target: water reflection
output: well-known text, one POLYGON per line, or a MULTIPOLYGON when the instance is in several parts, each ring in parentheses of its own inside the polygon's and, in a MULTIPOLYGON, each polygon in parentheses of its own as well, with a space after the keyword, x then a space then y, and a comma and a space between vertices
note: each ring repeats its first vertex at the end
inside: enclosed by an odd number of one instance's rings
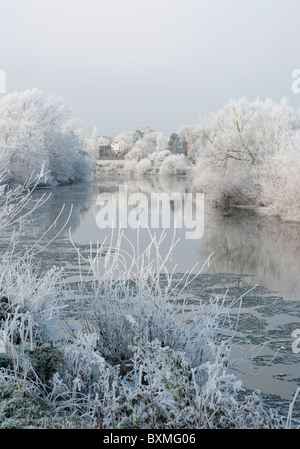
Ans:
MULTIPOLYGON (((181 238, 174 253, 173 258, 178 264, 177 271, 185 271, 193 266, 198 262, 202 265, 209 255, 213 253, 208 270, 215 273, 231 273, 253 275, 252 282, 261 284, 274 291, 286 299, 300 300, 300 224, 284 222, 276 218, 254 210, 230 207, 222 209, 214 208, 206 197, 204 213, 204 234, 201 239, 189 241, 185 237, 185 229, 176 229, 176 235, 181 238)), ((119 185, 127 185, 129 193, 134 192, 142 192, 148 195, 154 192, 166 192, 170 194, 177 191, 181 194, 192 191, 193 187, 189 178, 169 178, 134 180, 118 179, 108 180, 98 180, 94 186, 93 200, 94 216, 97 212, 96 199, 98 194, 104 191, 109 191, 117 196, 119 185)), ((135 233, 131 233, 133 238, 135 233)))
POLYGON ((300 300, 300 224, 286 223, 277 219, 257 212, 253 210, 246 210, 232 207, 222 210, 206 207, 205 224, 205 232, 203 242, 203 248, 214 251, 214 256, 212 260, 212 265, 215 272, 229 272, 254 275, 253 281, 277 292, 286 299, 300 300))
MULTIPOLYGON (((260 284, 276 292, 285 299, 300 300, 300 224, 284 222, 253 210, 230 207, 223 209, 214 208, 210 202, 209 198, 205 197, 204 218, 204 233, 201 239, 186 240, 186 229, 176 229, 176 238, 180 239, 173 251, 170 266, 177 264, 176 272, 184 272, 191 269, 197 262, 200 266, 213 253, 209 266, 205 270, 211 273, 226 273, 245 274, 253 276, 251 283, 260 284)), ((111 238, 111 230, 98 228, 95 218, 99 209, 96 203, 98 195, 104 192, 110 192, 118 199, 120 185, 127 185, 128 193, 141 192, 148 196, 152 193, 166 192, 170 194, 177 192, 182 195, 193 190, 193 185, 190 179, 183 177, 179 178, 130 179, 116 178, 96 179, 92 182, 59 187, 52 190, 50 198, 44 206, 40 208, 34 218, 30 232, 40 236, 54 223, 64 204, 64 209, 56 224, 46 238, 54 236, 64 225, 72 208, 71 216, 61 236, 67 238, 70 227, 75 242, 84 245, 111 238)), ((162 248, 162 252, 167 252, 175 230, 171 226, 162 248)), ((136 244, 136 229, 127 229, 123 231, 127 238, 136 244)), ((146 232, 140 234, 141 251, 149 242, 146 232)), ((35 194, 40 195, 44 192, 40 191, 35 194)), ((162 232, 156 229, 151 232, 162 232)))
POLYGON ((31 218, 29 225, 24 228, 24 235, 33 235, 38 238, 50 229, 49 233, 47 233, 47 239, 54 236, 65 226, 65 231, 62 235, 67 235, 69 226, 74 230, 79 228, 83 219, 88 212, 93 203, 92 196, 92 183, 79 183, 75 185, 59 186, 52 189, 46 189, 42 188, 35 191, 33 195, 33 199, 37 199, 44 194, 48 197, 47 201, 40 207, 37 210, 31 218))

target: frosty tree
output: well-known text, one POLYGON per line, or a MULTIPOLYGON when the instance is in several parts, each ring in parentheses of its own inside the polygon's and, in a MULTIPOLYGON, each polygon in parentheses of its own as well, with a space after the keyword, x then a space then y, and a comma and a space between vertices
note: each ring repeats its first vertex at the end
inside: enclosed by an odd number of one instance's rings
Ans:
POLYGON ((179 136, 177 133, 172 133, 170 136, 170 138, 168 144, 168 149, 171 153, 176 154, 180 152, 181 152, 181 144, 179 136))
POLYGON ((220 110, 210 115, 208 119, 202 121, 192 131, 193 142, 189 151, 197 163, 195 172, 198 176, 201 184, 200 188, 213 191, 216 201, 221 203, 242 204, 257 204, 271 207, 274 213, 278 213, 283 216, 288 212, 289 218, 295 217, 299 214, 296 205, 299 200, 299 177, 295 175, 299 167, 298 163, 300 127, 300 110, 292 107, 287 100, 283 98, 278 104, 270 99, 263 101, 258 99, 250 103, 245 97, 238 100, 231 100, 220 110))
POLYGON ((47 182, 69 183, 83 179, 88 176, 91 170, 90 158, 87 151, 87 141, 79 130, 78 126, 65 126, 68 115, 68 109, 63 98, 54 96, 46 96, 36 88, 19 93, 8 94, 0 100, 0 162, 6 165, 9 181, 23 183, 33 175, 39 174, 43 165, 48 173, 47 182))
POLYGON ((203 120, 198 127, 198 137, 197 141, 199 158, 204 157, 209 165, 227 169, 231 164, 242 163, 253 165, 259 165, 281 148, 284 140, 288 140, 300 127, 300 112, 291 107, 285 98, 279 104, 269 99, 264 102, 257 100, 249 103, 245 97, 236 101, 231 100, 220 110, 210 116, 208 120, 203 120))

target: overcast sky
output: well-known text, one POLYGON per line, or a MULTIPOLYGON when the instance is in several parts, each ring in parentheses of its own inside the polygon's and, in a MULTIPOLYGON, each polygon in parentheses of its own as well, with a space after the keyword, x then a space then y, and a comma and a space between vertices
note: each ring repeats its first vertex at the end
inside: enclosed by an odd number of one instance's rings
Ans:
POLYGON ((142 125, 149 125, 155 130, 169 134, 181 125, 197 123, 200 118, 221 107, 230 98, 245 96, 250 100, 268 97, 278 100, 286 95, 294 106, 300 106, 300 94, 293 94, 291 90, 291 72, 300 67, 300 0, 0 0, 0 69, 5 70, 7 79, 7 92, 21 91, 28 88, 36 87, 48 94, 63 95, 72 110, 72 117, 81 118, 86 122, 88 135, 96 125, 99 135, 130 130, 142 125))

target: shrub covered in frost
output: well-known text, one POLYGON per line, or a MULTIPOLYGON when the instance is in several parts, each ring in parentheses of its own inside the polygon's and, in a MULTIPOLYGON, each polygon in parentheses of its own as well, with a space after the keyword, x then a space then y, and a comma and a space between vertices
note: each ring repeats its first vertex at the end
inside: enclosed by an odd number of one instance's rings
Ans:
POLYGON ((136 168, 138 177, 139 176, 142 176, 150 172, 152 168, 152 164, 149 158, 144 158, 140 161, 139 161, 136 168))
POLYGON ((160 151, 156 151, 149 155, 149 159, 150 159, 153 165, 153 169, 158 173, 161 166, 161 165, 165 159, 167 157, 171 155, 170 151, 168 150, 162 150, 160 151))
POLYGON ((162 176, 182 175, 186 174, 187 170, 187 166, 185 157, 182 153, 178 155, 171 155, 166 157, 162 163, 162 164, 159 171, 159 175, 162 176))

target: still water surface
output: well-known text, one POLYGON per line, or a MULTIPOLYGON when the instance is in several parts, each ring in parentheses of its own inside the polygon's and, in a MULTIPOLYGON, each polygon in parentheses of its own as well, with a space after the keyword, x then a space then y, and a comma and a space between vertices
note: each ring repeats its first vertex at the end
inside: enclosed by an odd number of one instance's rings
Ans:
MULTIPOLYGON (((209 198, 205 197, 204 214, 204 233, 201 239, 186 239, 186 229, 176 229, 176 237, 180 239, 172 252, 168 265, 169 270, 174 269, 175 276, 192 269, 195 265, 202 266, 210 255, 210 262, 204 266, 202 273, 186 293, 192 297, 206 299, 214 296, 227 294, 228 299, 244 295, 239 323, 239 329, 250 343, 242 344, 242 351, 251 350, 253 344, 257 355, 253 365, 245 363, 241 368, 245 374, 240 374, 245 388, 261 390, 270 405, 286 413, 288 404, 300 383, 300 354, 292 351, 293 339, 291 335, 295 329, 300 329, 300 224, 283 222, 258 210, 232 207, 217 209, 210 204, 209 198)), ((126 185, 129 193, 142 192, 148 196, 153 192, 183 193, 193 191, 192 181, 186 178, 158 179, 142 179, 102 178, 98 176, 90 182, 58 187, 51 189, 51 197, 35 214, 28 230, 24 236, 24 241, 29 243, 48 229, 55 220, 64 205, 64 209, 56 224, 44 240, 45 243, 61 229, 71 210, 71 216, 66 226, 52 243, 37 256, 42 258, 45 267, 53 265, 65 267, 67 281, 78 282, 78 261, 76 252, 70 243, 69 231, 75 244, 83 253, 89 251, 90 245, 111 237, 111 230, 102 230, 97 226, 96 219, 99 208, 97 201, 98 195, 103 192, 110 192, 118 199, 119 185, 126 185)), ((128 228, 123 231, 136 248, 137 230, 128 228)), ((173 235, 173 228, 168 231, 162 247, 162 253, 167 252, 173 235)), ((140 251, 148 245, 147 233, 141 232, 139 241, 140 251)), ((295 417, 300 418, 300 405, 295 408, 295 417)), ((44 190, 38 190, 35 195, 40 196, 44 190)), ((158 235, 162 230, 156 229, 158 235)))

